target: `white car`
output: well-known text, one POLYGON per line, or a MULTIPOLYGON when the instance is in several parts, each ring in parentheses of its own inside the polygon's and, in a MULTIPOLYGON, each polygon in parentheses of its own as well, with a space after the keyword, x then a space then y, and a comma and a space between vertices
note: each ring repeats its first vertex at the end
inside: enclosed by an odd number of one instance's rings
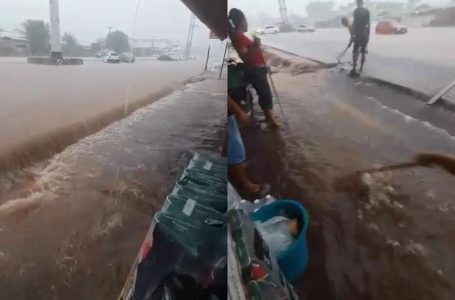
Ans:
POLYGON ((311 26, 303 25, 299 25, 297 29, 298 32, 313 32, 315 31, 315 27, 311 26))
POLYGON ((280 32, 280 31, 279 27, 272 25, 269 25, 265 26, 263 31, 265 35, 266 34, 275 34, 280 32))
POLYGON ((119 55, 115 52, 108 52, 106 56, 103 58, 103 62, 110 63, 119 63, 120 61, 119 55))
POLYGON ((254 32, 260 35, 264 34, 264 29, 263 28, 259 28, 254 32))

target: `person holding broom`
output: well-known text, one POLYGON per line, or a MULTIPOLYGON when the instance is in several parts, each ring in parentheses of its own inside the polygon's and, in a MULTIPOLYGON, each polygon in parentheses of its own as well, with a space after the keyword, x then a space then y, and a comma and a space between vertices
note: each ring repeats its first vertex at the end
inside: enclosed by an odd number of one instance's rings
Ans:
POLYGON ((361 73, 365 62, 367 47, 369 41, 370 35, 370 13, 368 9, 364 7, 364 3, 363 0, 357 0, 357 7, 354 11, 354 18, 351 31, 350 30, 354 46, 353 49, 353 68, 350 74, 353 78, 359 75, 356 68, 358 59, 360 53, 361 59, 361 64, 359 70, 361 73))
POLYGON ((230 10, 228 18, 228 34, 235 49, 245 65, 244 73, 247 81, 252 84, 252 85, 259 97, 259 104, 264 113, 267 122, 270 127, 277 129, 281 127, 281 125, 276 119, 273 112, 273 97, 267 76, 268 70, 265 59, 261 50, 261 42, 259 38, 255 38, 252 40, 244 34, 248 31, 248 24, 244 13, 238 9, 234 8, 230 10))

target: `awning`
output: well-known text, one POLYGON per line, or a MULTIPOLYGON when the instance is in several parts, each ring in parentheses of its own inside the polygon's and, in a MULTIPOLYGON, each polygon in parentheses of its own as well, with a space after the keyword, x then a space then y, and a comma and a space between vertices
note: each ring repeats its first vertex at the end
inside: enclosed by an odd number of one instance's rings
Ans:
POLYGON ((181 0, 200 20, 222 40, 224 40, 227 36, 227 0, 181 0))

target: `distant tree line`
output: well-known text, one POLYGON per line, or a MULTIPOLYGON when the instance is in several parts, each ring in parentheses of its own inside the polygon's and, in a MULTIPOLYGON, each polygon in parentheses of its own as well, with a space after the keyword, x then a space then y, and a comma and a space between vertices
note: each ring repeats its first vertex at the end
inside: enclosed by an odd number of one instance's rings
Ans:
MULTIPOLYGON (((62 51, 64 56, 87 56, 97 54, 95 53, 101 50, 103 46, 110 50, 113 50, 119 53, 128 51, 130 50, 129 39, 128 35, 121 31, 115 31, 107 34, 104 46, 99 43, 94 43, 89 47, 85 47, 79 43, 75 36, 70 33, 64 33, 62 40, 62 51)), ((22 31, 29 44, 30 54, 35 56, 42 55, 49 55, 51 47, 50 44, 50 31, 49 24, 41 20, 27 20, 22 25, 22 31)))

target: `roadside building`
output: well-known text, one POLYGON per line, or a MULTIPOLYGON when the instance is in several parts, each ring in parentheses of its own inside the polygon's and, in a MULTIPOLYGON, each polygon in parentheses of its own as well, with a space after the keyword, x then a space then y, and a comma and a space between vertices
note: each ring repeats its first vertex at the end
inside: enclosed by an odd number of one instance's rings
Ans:
POLYGON ((389 19, 400 20, 403 13, 405 9, 405 4, 402 2, 378 1, 366 1, 366 5, 370 11, 371 19, 377 21, 385 19, 389 19))
POLYGON ((29 55, 29 42, 24 37, 19 34, 15 32, 10 32, 2 31, 0 37, 0 56, 24 56, 24 57, 29 55))
POLYGON ((446 1, 434 3, 429 1, 427 2, 424 1, 419 3, 408 11, 403 14, 402 19, 403 24, 409 27, 441 26, 455 26, 455 1, 446 1))
MULTIPOLYGON (((365 0, 365 6, 369 9, 372 22, 387 19, 400 20, 405 9, 405 4, 401 2, 391 1, 369 1, 365 0)), ((335 11, 332 11, 330 15, 327 14, 323 19, 315 20, 316 27, 340 27, 341 23, 340 21, 343 16, 352 17, 354 11, 356 7, 355 1, 342 5, 335 11)))
POLYGON ((130 45, 132 45, 134 55, 139 57, 143 57, 156 55, 160 54, 165 53, 171 50, 176 45, 171 40, 163 38, 143 38, 139 39, 130 39, 130 45))

